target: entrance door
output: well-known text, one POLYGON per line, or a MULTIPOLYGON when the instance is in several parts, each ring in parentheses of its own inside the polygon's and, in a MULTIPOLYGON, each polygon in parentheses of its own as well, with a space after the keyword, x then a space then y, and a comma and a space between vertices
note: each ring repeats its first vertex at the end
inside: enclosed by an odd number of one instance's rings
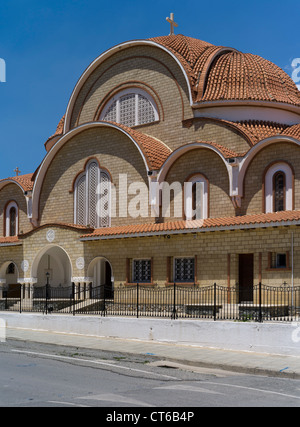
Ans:
POLYGON ((105 261, 105 298, 113 298, 112 279, 112 272, 110 264, 108 261, 105 261))
POLYGON ((239 257, 239 302, 253 302, 253 254, 240 254, 239 257))

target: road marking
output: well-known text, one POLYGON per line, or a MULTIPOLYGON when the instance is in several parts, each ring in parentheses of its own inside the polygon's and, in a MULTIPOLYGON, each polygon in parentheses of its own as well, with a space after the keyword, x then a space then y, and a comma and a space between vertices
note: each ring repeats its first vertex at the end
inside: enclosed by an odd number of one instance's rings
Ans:
POLYGON ((117 365, 114 363, 109 363, 95 360, 91 360, 72 357, 57 355, 51 354, 47 354, 20 350, 12 349, 11 351, 13 352, 37 356, 53 358, 65 360, 84 362, 105 366, 121 369, 133 372, 141 373, 154 376, 161 378, 173 379, 174 380, 180 380, 176 377, 174 377, 166 375, 158 374, 151 372, 143 370, 128 367, 117 365))
POLYGON ((90 407, 90 406, 79 404, 69 402, 57 401, 48 401, 48 403, 58 404, 71 406, 82 407, 90 407))
POLYGON ((209 381, 204 381, 200 383, 202 384, 206 383, 207 384, 212 384, 218 386, 224 386, 242 389, 269 394, 272 394, 290 398, 299 399, 300 399, 300 396, 291 395, 277 392, 270 390, 259 389, 250 387, 236 385, 220 383, 208 382, 209 381))
POLYGON ((116 403, 116 402, 129 404, 133 404, 139 406, 149 407, 154 406, 147 403, 131 398, 116 394, 101 394, 99 395, 92 395, 80 397, 77 397, 77 399, 88 400, 107 401, 116 403))
POLYGON ((217 392, 206 389, 188 385, 175 384, 173 385, 169 385, 158 387, 153 388, 156 389, 162 389, 171 390, 186 391, 203 393, 210 394, 225 394, 223 393, 217 392))

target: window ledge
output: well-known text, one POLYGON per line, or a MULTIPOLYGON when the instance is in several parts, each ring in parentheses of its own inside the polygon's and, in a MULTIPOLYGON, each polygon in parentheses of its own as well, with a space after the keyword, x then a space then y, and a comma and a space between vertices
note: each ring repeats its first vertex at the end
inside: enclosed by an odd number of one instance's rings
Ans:
POLYGON ((266 271, 275 271, 279 272, 284 271, 289 271, 293 270, 289 267, 281 267, 283 268, 278 267, 275 267, 271 268, 266 268, 266 271))
MULTIPOLYGON (((199 285, 199 283, 197 282, 175 282, 175 285, 184 286, 189 287, 187 286, 193 287, 199 285)), ((165 285, 168 286, 174 286, 174 282, 166 282, 165 285)))

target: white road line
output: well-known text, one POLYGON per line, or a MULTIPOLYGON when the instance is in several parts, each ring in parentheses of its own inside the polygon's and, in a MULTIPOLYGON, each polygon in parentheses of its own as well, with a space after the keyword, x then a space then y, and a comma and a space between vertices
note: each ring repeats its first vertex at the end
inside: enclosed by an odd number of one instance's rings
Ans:
POLYGON ((80 397, 77 397, 77 399, 88 400, 104 401, 108 402, 112 402, 116 403, 116 402, 136 405, 139 406, 149 407, 154 406, 145 402, 141 401, 128 397, 116 394, 112 394, 106 393, 108 394, 92 395, 80 397))
POLYGON ((230 387, 235 388, 243 389, 262 393, 278 395, 284 397, 292 398, 300 400, 300 396, 291 395, 283 393, 276 392, 271 390, 267 390, 249 387, 236 385, 220 383, 219 382, 217 383, 212 382, 204 381, 200 383, 203 384, 212 384, 219 387, 220 386, 230 387))
POLYGON ((210 390, 203 388, 193 386, 189 385, 173 384, 169 385, 159 387, 155 387, 154 389, 161 390, 161 389, 166 390, 170 390, 185 391, 202 393, 211 394, 217 394, 222 395, 225 393, 222 393, 210 390))
POLYGON ((63 405, 71 406, 82 407, 90 407, 90 406, 79 404, 71 403, 71 402, 55 401, 48 401, 48 403, 58 404, 63 405))
POLYGON ((103 362, 101 361, 84 359, 65 356, 51 354, 47 354, 27 351, 12 349, 11 351, 13 352, 25 354, 51 358, 74 361, 84 362, 111 367, 125 370, 133 372, 141 373, 154 376, 161 378, 173 379, 174 380, 179 380, 178 378, 166 375, 158 374, 151 372, 143 370, 132 368, 122 366, 111 363, 103 362))

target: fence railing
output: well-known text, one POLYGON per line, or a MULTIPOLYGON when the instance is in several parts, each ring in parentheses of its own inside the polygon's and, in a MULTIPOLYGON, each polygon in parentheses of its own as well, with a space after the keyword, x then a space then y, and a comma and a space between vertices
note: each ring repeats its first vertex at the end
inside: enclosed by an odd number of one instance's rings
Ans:
POLYGON ((104 316, 160 317, 167 318, 205 319, 222 320, 257 321, 292 321, 300 319, 300 287, 277 286, 255 285, 251 294, 251 301, 244 301, 244 294, 238 285, 229 288, 215 284, 204 287, 195 286, 186 287, 175 284, 165 287, 151 287, 141 284, 119 287, 113 291, 105 285, 80 289, 74 287, 55 287, 48 285, 41 287, 26 287, 22 285, 11 287, 0 287, 0 311, 6 311, 54 313, 66 313, 74 315, 90 314, 104 316))

